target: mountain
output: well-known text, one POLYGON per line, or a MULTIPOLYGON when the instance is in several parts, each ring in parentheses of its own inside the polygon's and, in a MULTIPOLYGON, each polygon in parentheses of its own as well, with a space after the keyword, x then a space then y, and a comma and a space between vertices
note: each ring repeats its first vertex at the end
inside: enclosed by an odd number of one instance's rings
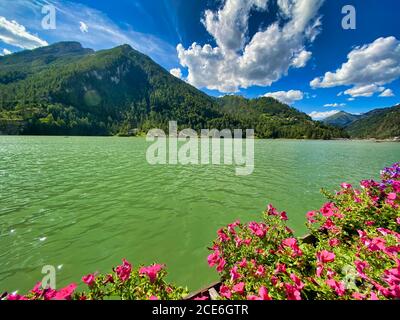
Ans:
POLYGON ((95 51, 83 48, 78 42, 62 42, 30 51, 25 51, 0 58, 0 132, 7 134, 77 135, 128 135, 138 132, 145 132, 153 128, 168 129, 168 121, 175 120, 182 127, 190 127, 196 130, 204 128, 226 129, 243 128, 255 128, 257 137, 276 138, 319 138, 328 139, 346 136, 344 130, 313 121, 306 115, 271 98, 261 98, 252 100, 236 97, 213 98, 172 75, 148 57, 127 45, 123 45, 109 50, 95 51))
POLYGON ((378 109, 369 112, 365 114, 358 120, 349 124, 346 129, 352 137, 363 138, 369 138, 386 139, 391 138, 400 137, 400 105, 398 105, 390 108, 378 109))
POLYGON ((362 115, 356 115, 352 114, 342 111, 339 112, 323 120, 324 123, 329 125, 336 126, 344 128, 354 122, 362 118, 362 115))

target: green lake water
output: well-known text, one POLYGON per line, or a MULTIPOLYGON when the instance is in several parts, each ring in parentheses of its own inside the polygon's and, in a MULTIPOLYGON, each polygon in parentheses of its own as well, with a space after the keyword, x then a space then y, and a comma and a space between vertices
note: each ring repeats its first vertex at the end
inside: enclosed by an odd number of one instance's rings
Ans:
POLYGON ((233 166, 150 166, 146 160, 146 151, 149 144, 143 139, 71 137, 12 137, 0 136, 0 291, 28 290, 42 277, 41 270, 44 265, 57 266, 57 287, 80 280, 81 276, 94 271, 107 272, 125 257, 136 265, 157 262, 168 264, 169 279, 192 290, 217 279, 217 274, 206 265, 207 248, 215 237, 217 228, 239 219, 243 221, 259 219, 266 205, 271 202, 281 210, 287 210, 290 219, 289 224, 299 235, 305 232, 305 212, 319 208, 324 200, 319 191, 322 186, 332 191, 343 181, 354 183, 365 178, 378 178, 380 169, 400 160, 400 144, 356 141, 275 141, 259 140, 255 142, 255 172, 247 177, 236 176, 233 166))

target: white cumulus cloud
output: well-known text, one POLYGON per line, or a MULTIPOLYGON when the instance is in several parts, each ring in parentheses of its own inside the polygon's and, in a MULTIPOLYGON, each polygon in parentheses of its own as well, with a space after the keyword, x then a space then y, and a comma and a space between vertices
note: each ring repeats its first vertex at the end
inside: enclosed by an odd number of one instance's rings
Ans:
POLYGON ((187 50, 181 43, 177 47, 180 64, 188 69, 188 82, 197 87, 218 90, 222 92, 236 92, 241 88, 247 88, 254 85, 269 86, 287 74, 290 68, 300 68, 305 66, 313 54, 305 48, 311 43, 319 32, 321 24, 318 12, 324 0, 276 0, 280 18, 263 30, 258 31, 250 39, 248 27, 250 15, 252 10, 262 11, 268 14, 268 3, 273 0, 225 0, 222 7, 215 11, 207 10, 202 21, 208 33, 215 39, 216 47, 209 44, 201 45, 194 42, 187 50))
POLYGON ((315 120, 322 120, 327 118, 340 112, 341 111, 334 110, 332 111, 321 112, 315 111, 312 112, 308 115, 311 117, 315 120))
POLYGON ((297 101, 301 100, 305 97, 304 96, 303 92, 298 90, 290 90, 288 91, 284 91, 270 92, 265 94, 264 97, 272 97, 282 102, 283 103, 290 105, 297 101))
POLYGON ((382 97, 394 97, 395 95, 391 89, 386 89, 386 90, 382 92, 379 96, 382 97))
POLYGON ((13 46, 24 49, 33 49, 42 46, 49 45, 46 41, 41 39, 36 35, 29 32, 25 27, 14 20, 9 21, 4 17, 0 15, 0 41, 13 46))
POLYGON ((379 92, 386 91, 383 86, 392 82, 400 77, 400 41, 393 36, 384 38, 382 37, 377 39, 372 43, 357 47, 350 52, 347 57, 347 62, 343 63, 341 67, 334 72, 327 72, 324 76, 316 78, 309 84, 314 88, 327 88, 339 86, 352 86, 352 88, 343 92, 352 97, 370 97, 379 92))
POLYGON ((344 103, 332 103, 330 104, 325 104, 324 107, 333 107, 331 108, 343 107, 347 105, 344 103))
POLYGON ((3 49, 0 53, 0 56, 3 56, 8 55, 13 53, 11 51, 7 49, 3 49))
POLYGON ((180 79, 182 78, 182 72, 180 68, 174 68, 170 70, 170 73, 176 77, 180 79))

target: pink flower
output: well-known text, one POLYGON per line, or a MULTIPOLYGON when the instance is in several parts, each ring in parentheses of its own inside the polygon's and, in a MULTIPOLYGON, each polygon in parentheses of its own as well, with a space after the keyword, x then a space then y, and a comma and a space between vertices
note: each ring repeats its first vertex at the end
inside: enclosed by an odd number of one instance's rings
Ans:
POLYGON ((347 183, 342 183, 341 186, 343 189, 352 189, 352 185, 347 183))
POLYGON ((330 252, 326 250, 320 251, 322 252, 317 253, 317 258, 320 263, 325 264, 331 262, 333 262, 335 259, 335 254, 330 252))
POLYGON ((40 282, 38 282, 31 291, 33 293, 39 296, 43 293, 42 283, 40 282))
POLYGON ((255 222, 250 222, 248 227, 252 232, 255 235, 260 238, 264 238, 266 234, 267 230, 267 227, 263 224, 259 224, 255 222))
POLYGON ((331 203, 327 203, 322 207, 320 211, 323 216, 328 218, 332 217, 337 209, 334 205, 334 204, 330 202, 331 203))
POLYGON ((272 300, 272 299, 269 295, 267 288, 266 288, 263 286, 261 286, 259 290, 259 293, 261 300, 272 300))
POLYGON ((325 282, 331 287, 331 289, 335 290, 335 291, 338 295, 339 296, 343 296, 345 292, 345 287, 343 283, 341 282, 335 281, 334 279, 330 279, 325 282))
POLYGON ((230 270, 231 280, 232 281, 234 281, 240 278, 241 276, 238 272, 238 268, 239 267, 235 266, 230 270))
POLYGON ((293 251, 293 255, 296 256, 301 256, 302 254, 302 252, 299 247, 297 241, 297 239, 293 238, 290 238, 283 240, 282 245, 289 248, 293 251))
POLYGON ((243 268, 247 267, 247 262, 246 258, 242 258, 244 259, 239 263, 239 267, 243 268))
POLYGON ((367 221, 365 222, 366 226, 372 226, 376 223, 373 221, 367 221))
POLYGON ((228 242, 230 239, 228 235, 226 235, 225 231, 223 229, 219 229, 217 233, 218 233, 218 237, 221 242, 228 242))
POLYGON ((397 218, 396 220, 397 224, 399 224, 400 226, 400 218, 397 218))
POLYGON ((259 290, 259 296, 251 295, 247 297, 247 300, 262 300, 266 301, 268 300, 272 300, 272 299, 269 295, 267 288, 266 289, 263 285, 259 290))
POLYGON ((286 221, 288 221, 288 217, 286 212, 281 212, 280 215, 281 220, 286 221))
POLYGON ((96 279, 95 274, 90 274, 82 277, 82 281, 90 287, 94 284, 96 279))
POLYGON ((7 300, 11 301, 20 300, 29 300, 25 297, 17 294, 10 294, 9 296, 8 294, 7 300))
POLYGON ((288 300, 301 300, 301 295, 299 290, 294 286, 290 284, 286 283, 285 282, 286 295, 288 300))
POLYGON ((115 270, 120 280, 124 282, 128 280, 130 276, 132 269, 132 265, 125 259, 123 259, 123 264, 117 267, 115 270))
POLYGON ((255 274, 257 277, 264 277, 265 275, 265 270, 264 266, 260 265, 260 267, 259 265, 256 271, 255 274))
POLYGON ((217 272, 221 273, 223 271, 226 264, 226 261, 222 258, 221 258, 217 266, 217 272))
POLYGON ((375 292, 371 292, 371 295, 370 300, 374 300, 375 301, 380 300, 375 292))
POLYGON ((286 273, 286 265, 284 264, 278 263, 277 265, 274 273, 277 274, 282 273, 286 273))
POLYGON ((340 241, 336 238, 332 239, 329 240, 329 244, 331 247, 335 247, 339 245, 340 243, 340 241))
POLYGON ((395 193, 390 193, 387 195, 387 199, 393 201, 397 199, 397 194, 395 193))
POLYGON ((368 246, 368 249, 372 251, 381 251, 385 250, 386 246, 386 242, 384 239, 377 237, 379 238, 376 238, 372 239, 368 246))
POLYGON ((155 301, 160 299, 158 297, 153 295, 154 296, 150 296, 149 300, 151 301, 155 301))
POLYGON ((199 296, 201 297, 197 297, 192 300, 196 301, 205 301, 210 299, 206 296, 199 296))
POLYGON ((226 285, 222 285, 220 289, 220 295, 228 299, 231 299, 232 295, 231 291, 230 290, 226 285))
POLYGON ((157 277, 159 272, 165 267, 164 265, 156 264, 153 265, 148 267, 144 267, 140 268, 139 273, 142 275, 146 275, 149 277, 151 284, 152 282, 153 284, 157 277))
POLYGON ((70 300, 73 294, 77 287, 77 285, 75 284, 71 284, 66 287, 60 290, 55 294, 54 299, 55 300, 70 300))
POLYGON ((309 223, 313 223, 312 224, 317 222, 317 220, 315 218, 317 214, 317 212, 315 211, 312 211, 308 212, 306 216, 309 223))
POLYGON ((207 261, 208 259, 208 263, 210 267, 212 267, 218 264, 220 260, 220 253, 217 249, 215 252, 209 255, 207 261))
POLYGON ((302 290, 304 287, 304 283, 302 283, 300 279, 294 274, 291 274, 290 277, 295 284, 295 285, 298 290, 302 290))
POLYGON ((356 292, 352 294, 352 297, 357 300, 363 300, 365 299, 365 295, 363 295, 357 292, 356 292))
POLYGON ((362 278, 366 278, 367 277, 364 272, 365 269, 369 268, 369 264, 367 262, 363 261, 356 260, 354 263, 355 263, 356 269, 358 273, 362 278))
POLYGON ((240 294, 240 295, 244 294, 245 285, 244 282, 241 282, 239 283, 234 286, 233 286, 232 290, 236 293, 240 294))

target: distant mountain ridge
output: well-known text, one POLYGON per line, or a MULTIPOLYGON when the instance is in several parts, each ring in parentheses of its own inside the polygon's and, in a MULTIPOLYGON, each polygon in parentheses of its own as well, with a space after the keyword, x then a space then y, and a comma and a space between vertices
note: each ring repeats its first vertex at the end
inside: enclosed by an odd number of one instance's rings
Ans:
POLYGON ((0 133, 7 134, 76 135, 129 135, 155 128, 168 129, 168 121, 175 120, 182 127, 188 127, 198 130, 205 128, 213 128, 217 129, 254 128, 258 137, 267 138, 288 138, 327 139, 348 137, 343 129, 330 126, 313 120, 307 115, 272 98, 262 98, 251 100, 240 97, 214 98, 175 77, 148 57, 127 45, 123 45, 109 50, 95 51, 83 48, 78 42, 63 42, 33 50, 17 53, 0 58, 0 133))
POLYGON ((387 139, 400 137, 400 104, 389 108, 376 109, 361 115, 356 115, 341 111, 323 120, 324 123, 343 128, 349 133, 351 137, 358 138, 368 138, 387 139))

